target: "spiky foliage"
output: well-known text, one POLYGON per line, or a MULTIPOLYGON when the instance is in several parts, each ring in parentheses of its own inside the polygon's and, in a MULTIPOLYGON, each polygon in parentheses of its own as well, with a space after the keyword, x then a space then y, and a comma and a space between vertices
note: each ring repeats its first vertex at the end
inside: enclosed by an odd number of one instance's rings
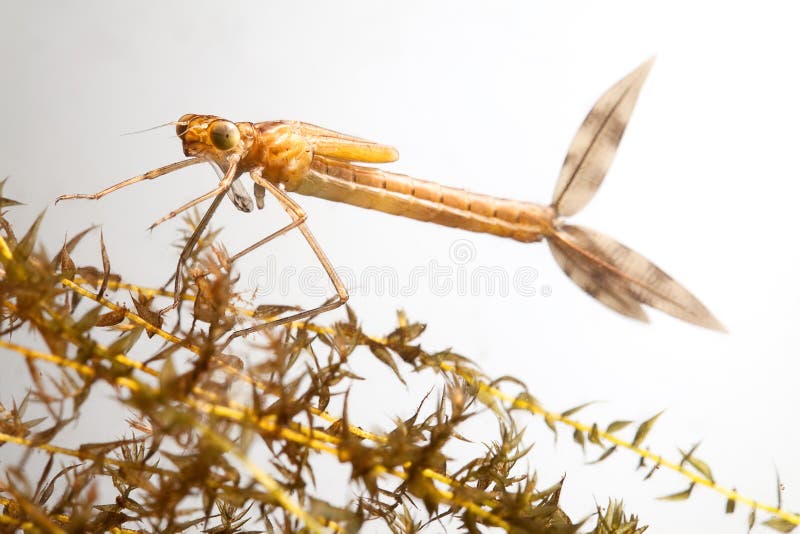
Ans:
MULTIPOLYGON (((227 336, 242 323, 286 312, 285 306, 244 309, 223 249, 212 247, 209 235, 202 240, 187 275, 186 315, 166 330, 155 303, 170 293, 127 284, 114 274, 100 237, 101 268, 75 265, 71 252, 87 231, 66 242, 53 259, 35 246, 41 216, 20 240, 4 216, 0 241, 3 356, 22 355, 28 367, 29 393, 19 403, 3 398, 10 408, 0 405, 0 445, 21 447, 25 454, 0 479, 0 527, 31 532, 274 532, 357 532, 366 522, 381 522, 380 530, 411 534, 448 520, 461 531, 478 532, 489 525, 513 532, 622 534, 644 532, 634 516, 627 516, 616 502, 587 519, 573 520, 558 506, 563 480, 541 486, 527 466, 535 459, 511 413, 519 410, 542 416, 548 425, 569 424, 578 444, 603 447, 602 459, 618 448, 630 448, 647 461, 673 468, 698 483, 717 489, 709 468, 689 450, 678 466, 640 448, 656 418, 641 423, 630 443, 616 436, 626 424, 612 423, 605 432, 570 418, 580 407, 558 414, 544 410, 518 381, 488 379, 467 359, 449 351, 429 352, 414 342, 426 327, 399 314, 397 328, 382 338, 364 333, 351 309, 347 320, 325 327, 311 321, 265 332, 246 343, 226 345, 227 336), (365 432, 351 416, 347 394, 360 378, 355 354, 370 353, 394 372, 399 384, 415 372, 432 381, 430 390, 408 417, 399 417, 382 433, 365 432), (91 417, 97 406, 86 400, 106 383, 110 387, 130 430, 116 439, 69 448, 58 445, 68 424, 91 417), (341 484, 352 497, 343 505, 326 501, 316 486, 315 460, 326 454, 349 466, 350 477, 341 484), (448 450, 457 442, 474 444, 472 457, 454 459, 448 450), (481 425, 480 435, 469 435, 467 422, 477 417, 488 417, 494 425, 481 425), (42 470, 33 470, 34 450, 48 455, 42 470), (142 333, 167 340, 154 350, 142 333), (25 344, 10 343, 8 333, 24 334, 25 344), (25 415, 32 405, 44 415, 30 418, 25 415)), ((797 522, 797 517, 779 510, 771 521, 797 522)), ((13 201, 1 199, 0 207, 13 206, 13 201)))

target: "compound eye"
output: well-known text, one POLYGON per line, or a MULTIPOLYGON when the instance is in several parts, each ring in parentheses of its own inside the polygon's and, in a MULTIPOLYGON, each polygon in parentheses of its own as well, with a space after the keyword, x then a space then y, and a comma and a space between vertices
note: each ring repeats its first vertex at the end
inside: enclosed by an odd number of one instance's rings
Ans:
POLYGON ((240 142, 240 133, 237 127, 232 122, 223 120, 217 120, 210 125, 209 130, 210 139, 215 148, 224 151, 234 148, 240 142))

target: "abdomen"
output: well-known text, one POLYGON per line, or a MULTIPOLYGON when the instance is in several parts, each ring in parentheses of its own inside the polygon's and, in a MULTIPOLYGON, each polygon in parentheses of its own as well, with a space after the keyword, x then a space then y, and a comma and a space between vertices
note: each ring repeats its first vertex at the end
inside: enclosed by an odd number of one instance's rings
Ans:
POLYGON ((539 241, 550 230, 553 215, 551 209, 539 205, 483 195, 369 167, 362 167, 317 156, 313 159, 310 172, 293 191, 302 194, 340 202, 427 222, 515 239, 524 242, 539 241))

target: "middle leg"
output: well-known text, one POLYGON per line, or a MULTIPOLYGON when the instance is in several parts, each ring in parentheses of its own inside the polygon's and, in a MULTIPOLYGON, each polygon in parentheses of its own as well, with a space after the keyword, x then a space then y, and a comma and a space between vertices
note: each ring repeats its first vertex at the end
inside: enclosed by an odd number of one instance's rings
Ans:
POLYGON ((346 302, 349 296, 343 283, 326 255, 305 223, 307 216, 303 209, 281 189, 267 181, 260 180, 261 184, 278 200, 293 220, 290 224, 231 257, 231 261, 237 259, 254 250, 278 236, 287 232, 293 228, 298 227, 333 284, 337 294, 333 299, 315 308, 253 326, 233 332, 225 342, 223 348, 229 344, 233 339, 261 330, 296 321, 337 308, 346 302))

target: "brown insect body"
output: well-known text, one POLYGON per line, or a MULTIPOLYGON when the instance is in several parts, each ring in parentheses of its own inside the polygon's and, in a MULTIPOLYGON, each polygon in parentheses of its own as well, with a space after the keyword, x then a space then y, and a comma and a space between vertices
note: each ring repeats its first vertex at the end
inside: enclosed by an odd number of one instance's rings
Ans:
MULTIPOLYGON (((255 183, 255 198, 260 209, 267 189, 293 218, 292 223, 232 257, 232 261, 291 229, 298 228, 316 254, 337 289, 337 301, 269 323, 280 324, 334 308, 347 300, 347 291, 305 224, 306 214, 285 192, 309 195, 423 221, 530 242, 547 239, 555 258, 566 274, 585 291, 615 311, 638 320, 647 321, 642 305, 649 305, 685 321, 711 329, 725 329, 697 298, 647 259, 602 233, 565 223, 561 218, 577 213, 592 199, 609 169, 653 60, 632 71, 602 95, 577 131, 566 156, 550 206, 493 197, 353 163, 389 163, 399 158, 396 149, 388 146, 297 121, 245 122, 234 123, 213 115, 184 115, 175 125, 187 159, 125 181, 93 195, 67 195, 62 198, 99 198, 117 189, 200 162, 213 162, 223 173, 219 186, 158 220, 154 226, 207 199, 216 198, 185 247, 178 268, 183 264, 226 192, 243 212, 252 210, 252 201, 237 178, 247 171, 255 183)), ((239 336, 261 327, 257 326, 237 332, 239 336)), ((175 292, 177 296, 181 277, 177 275, 175 292)))
MULTIPOLYGON (((325 151, 327 135, 315 135, 308 130, 329 134, 333 132, 295 121, 245 122, 234 123, 240 134, 240 145, 228 151, 218 150, 210 139, 209 130, 214 123, 226 119, 209 115, 185 115, 179 122, 177 132, 182 140, 185 155, 213 159, 224 171, 232 154, 239 155, 238 174, 256 171, 253 180, 263 187, 263 179, 288 191, 335 201, 427 222, 505 237, 524 242, 539 241, 552 231, 555 210, 538 204, 494 197, 378 169, 355 165, 335 156, 347 156, 341 147, 334 157, 317 154, 325 151)), ((365 140, 349 138, 359 144, 376 145, 365 140)))

